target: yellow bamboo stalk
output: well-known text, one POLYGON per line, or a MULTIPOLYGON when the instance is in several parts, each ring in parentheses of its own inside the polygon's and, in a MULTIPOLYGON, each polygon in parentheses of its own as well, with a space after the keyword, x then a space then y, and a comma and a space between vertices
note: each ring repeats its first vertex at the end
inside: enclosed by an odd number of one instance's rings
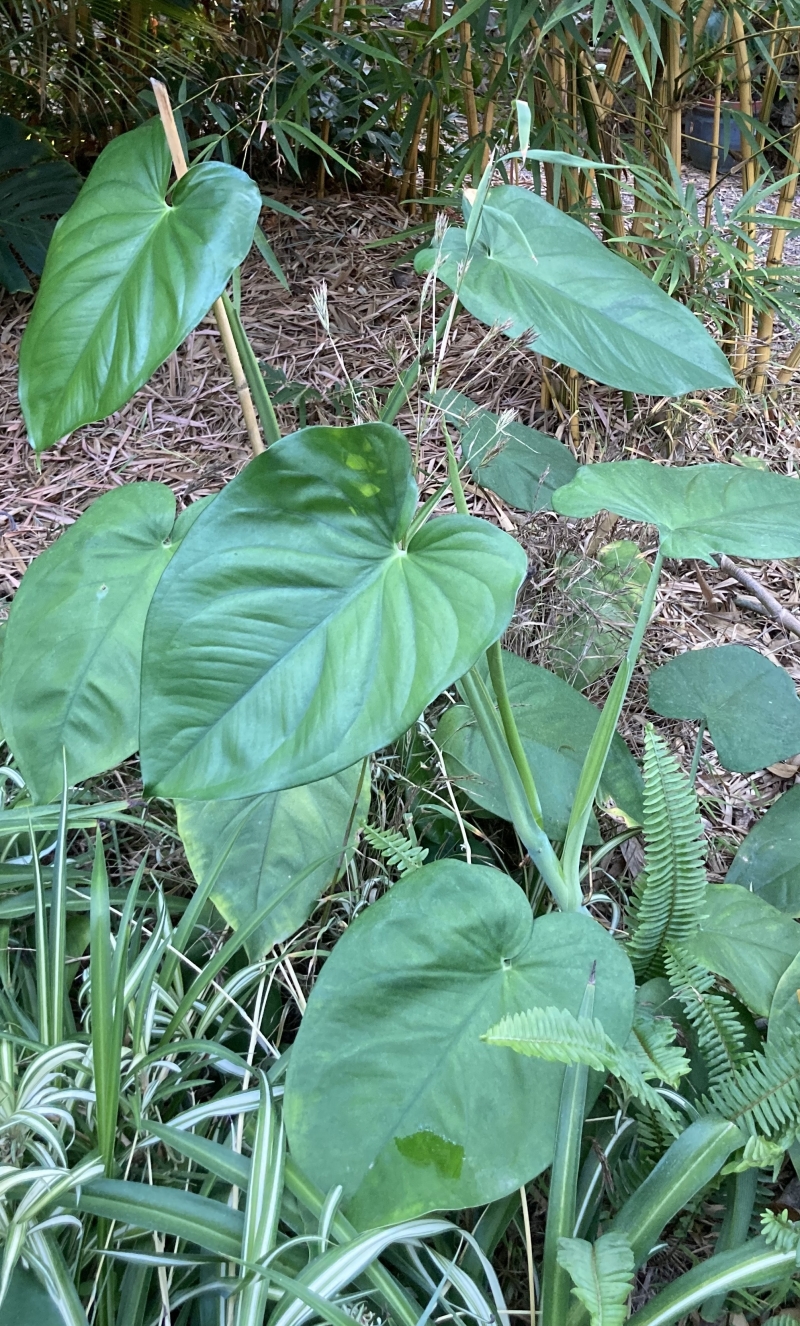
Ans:
POLYGON ((617 36, 613 44, 603 77, 604 87, 599 99, 603 117, 612 106, 616 92, 616 85, 619 81, 628 51, 628 45, 624 37, 617 36))
POLYGON ((681 21, 685 0, 670 0, 670 6, 675 17, 667 20, 666 61, 666 89, 667 97, 665 123, 667 147, 677 168, 680 169, 682 149, 682 112, 680 92, 682 59, 680 41, 681 21))
MULTIPOLYGON (((334 0, 330 29, 332 33, 337 33, 340 29, 343 18, 346 0, 334 0)), ((324 195, 326 184, 326 171, 324 155, 321 155, 318 164, 316 188, 316 196, 321 199, 324 195)), ((320 137, 327 146, 330 136, 330 123, 326 118, 321 125, 320 137)))
MULTIPOLYGON (((739 92, 740 109, 745 116, 752 116, 752 79, 743 20, 737 8, 732 8, 730 17, 739 92)), ((746 373, 749 345, 752 336, 753 306, 743 297, 739 302, 740 327, 732 362, 732 371, 740 378, 746 373)), ((756 165, 749 142, 743 133, 741 139, 741 173, 743 194, 756 182, 756 165)), ((754 223, 747 223, 742 227, 746 236, 738 241, 738 246, 746 255, 746 267, 752 267, 755 262, 755 246, 756 228, 754 223)))
MULTIPOLYGON (((790 217, 797 188, 797 171, 800 164, 800 106, 796 103, 796 121, 791 139, 787 166, 776 209, 776 218, 790 217)), ((757 331, 757 346, 753 373, 752 390, 757 395, 762 394, 765 388, 766 374, 773 342, 775 316, 771 310, 765 310, 760 314, 757 331)), ((780 265, 787 232, 775 225, 772 231, 766 262, 768 267, 780 265)))
POLYGON ((497 50, 492 53, 488 83, 490 96, 484 109, 483 124, 483 133, 485 141, 484 149, 482 158, 481 173, 485 171, 489 161, 490 149, 489 139, 492 131, 496 105, 496 94, 493 87, 503 61, 503 51, 497 50))
MULTIPOLYGON (((257 455, 265 449, 252 400, 224 304, 221 298, 213 304, 213 310, 245 422, 253 454, 257 455)), ((151 79, 157 105, 164 129, 177 179, 186 174, 188 168, 166 86, 158 80, 151 79)))
POLYGON ((462 69, 462 79, 465 113, 470 140, 476 140, 480 131, 475 95, 472 68, 471 23, 464 21, 459 28, 461 42, 464 49, 464 61, 462 69))
MULTIPOLYGON (((692 30, 693 40, 692 45, 695 49, 703 34, 715 5, 715 0, 702 0, 693 24, 692 30)), ((690 67, 690 49, 688 41, 681 65, 681 72, 685 75, 690 67)))
POLYGON ((798 342, 787 357, 778 375, 777 380, 780 385, 787 385, 790 381, 797 368, 800 367, 800 342, 798 342))
POLYGON ((717 181, 720 144, 721 107, 722 87, 723 63, 721 59, 717 66, 715 84, 710 167, 708 188, 705 203, 704 225, 707 230, 710 224, 713 196, 717 181))

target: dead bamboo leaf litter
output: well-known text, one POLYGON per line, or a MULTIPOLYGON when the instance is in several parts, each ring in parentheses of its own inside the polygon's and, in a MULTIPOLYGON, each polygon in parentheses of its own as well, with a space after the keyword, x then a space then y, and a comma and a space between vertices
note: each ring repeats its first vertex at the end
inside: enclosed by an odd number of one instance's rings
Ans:
MULTIPOLYGON (((5 294, 0 305, 0 429, 3 477, 0 523, 1 613, 5 614, 27 564, 104 490, 137 479, 169 483, 181 506, 217 490, 249 460, 249 441, 215 328, 205 321, 124 409, 105 421, 84 427, 37 462, 28 444, 16 396, 17 353, 31 301, 5 294)), ((410 275, 410 249, 366 247, 405 228, 404 212, 382 197, 330 197, 314 202, 286 194, 302 215, 302 224, 272 215, 266 225, 291 287, 284 292, 259 259, 249 259, 242 277, 242 315, 259 361, 311 389, 306 404, 308 422, 345 423, 354 414, 369 418, 430 331, 431 311, 420 314, 421 281, 410 275), (332 337, 325 334, 311 300, 324 275, 332 337)), ((620 394, 590 382, 581 382, 579 461, 625 457, 684 463, 708 459, 767 465, 780 473, 800 474, 800 430, 797 417, 798 388, 789 385, 774 399, 744 399, 735 404, 721 394, 703 393, 676 403, 639 400, 632 418, 624 416, 620 394)), ((735 641, 751 645, 784 666, 800 685, 798 638, 742 599, 742 586, 721 571, 705 568, 706 592, 688 563, 671 563, 667 569, 623 721, 623 734, 638 753, 647 714, 647 675, 651 669, 682 650, 735 641)), ((565 608, 563 579, 555 573, 560 554, 593 554, 611 538, 632 537, 649 551, 653 533, 625 522, 596 521, 593 527, 545 513, 531 516, 468 484, 468 500, 473 512, 517 533, 529 555, 530 569, 506 643, 524 656, 547 664, 552 636, 565 608)), ((570 446, 570 413, 558 404, 542 415, 540 362, 535 355, 462 314, 456 323, 439 379, 496 412, 513 409, 519 421, 556 434, 570 446)), ((697 784, 709 824, 712 871, 723 873, 731 852, 759 812, 792 783, 789 767, 745 777, 722 770, 706 740, 697 784)), ((416 394, 397 420, 416 449, 421 487, 427 495, 443 480, 445 466, 437 419, 416 394)), ((775 561, 748 568, 790 613, 800 608, 800 564, 775 561)), ((689 764, 697 731, 692 723, 667 723, 671 740, 689 764)), ((294 405, 276 404, 283 433, 299 426, 294 405)), ((600 703, 608 688, 604 677, 587 694, 600 703)))

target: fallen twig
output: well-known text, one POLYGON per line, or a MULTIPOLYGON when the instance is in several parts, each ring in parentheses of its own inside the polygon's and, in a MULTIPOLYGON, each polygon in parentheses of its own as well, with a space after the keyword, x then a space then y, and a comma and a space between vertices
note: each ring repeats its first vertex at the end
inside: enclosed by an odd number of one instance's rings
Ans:
POLYGON ((736 580, 748 590, 770 615, 787 631, 800 637, 800 620, 779 603, 773 594, 759 583, 754 577, 723 555, 714 555, 714 559, 721 570, 736 580))

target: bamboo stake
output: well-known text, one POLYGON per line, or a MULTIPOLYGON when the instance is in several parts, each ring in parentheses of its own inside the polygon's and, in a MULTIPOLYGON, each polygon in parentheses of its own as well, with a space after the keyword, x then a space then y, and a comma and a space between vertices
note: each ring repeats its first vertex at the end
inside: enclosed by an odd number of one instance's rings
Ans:
MULTIPOLYGON (((790 156, 776 209, 776 218, 790 217, 797 188, 797 173, 800 155, 800 103, 795 100, 796 120, 790 144, 790 156)), ((764 310, 759 317, 757 332, 757 346, 753 373, 752 390, 757 395, 763 394, 773 340, 775 315, 773 310, 764 310)), ((767 267, 780 265, 787 232, 775 225, 772 230, 766 262, 767 267)))
MULTIPOLYGON (((264 451, 264 445, 252 400, 235 342, 228 317, 221 298, 214 302, 213 310, 245 422, 253 454, 257 455, 264 451)), ((176 176, 179 180, 188 169, 166 86, 158 80, 150 79, 171 155, 176 176)))
POLYGON ((721 107, 723 64, 721 59, 717 65, 715 85, 710 167, 708 189, 705 201, 704 225, 707 230, 710 224, 713 196, 717 181, 720 144, 721 107))

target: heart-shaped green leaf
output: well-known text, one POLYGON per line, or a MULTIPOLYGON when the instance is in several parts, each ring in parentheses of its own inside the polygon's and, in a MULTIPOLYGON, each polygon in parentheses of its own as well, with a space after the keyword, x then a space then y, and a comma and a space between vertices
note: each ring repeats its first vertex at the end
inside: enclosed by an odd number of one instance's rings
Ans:
POLYGON ((245 944, 252 961, 260 957, 273 945, 287 938, 305 922, 318 898, 344 870, 369 807, 370 789, 369 773, 361 762, 319 782, 246 799, 207 802, 179 801, 176 806, 178 827, 190 866, 199 885, 214 875, 213 902, 235 930, 272 902, 275 909, 245 944))
POLYGON ((464 673, 507 625, 526 566, 526 556, 513 539, 487 523, 465 515, 431 518, 405 543, 418 498, 407 441, 388 425, 366 424, 347 428, 310 427, 280 441, 250 463, 199 518, 159 586, 148 618, 144 646, 141 751, 144 778, 151 791, 179 798, 239 797, 315 781, 344 768, 399 736, 446 686, 464 673))
POLYGON ((691 957, 730 982, 745 1004, 758 1016, 768 1016, 772 999, 781 976, 800 950, 800 926, 760 897, 744 889, 727 883, 708 886, 704 917, 700 918, 697 929, 684 946, 691 957))
POLYGON ((726 883, 733 885, 741 885, 762 898, 780 911, 800 918, 800 785, 796 785, 779 798, 755 825, 742 843, 726 876, 726 883))
POLYGON ((752 772, 794 755, 800 751, 800 704, 790 674, 747 646, 733 644, 688 651, 652 672, 649 683, 649 701, 651 708, 664 717, 701 720, 707 724, 722 764, 728 769, 740 772, 752 772))
POLYGON ((715 463, 681 467, 669 467, 642 460, 601 463, 580 468, 574 481, 554 493, 553 506, 561 515, 587 517, 603 510, 658 527, 663 555, 674 558, 699 558, 713 565, 713 553, 755 558, 800 557, 800 480, 767 472, 715 463))
MULTIPOLYGON (((563 841, 583 761, 600 716, 596 707, 565 681, 546 670, 504 651, 503 665, 514 714, 541 801, 546 833, 554 841, 563 841)), ((436 730, 436 741, 444 753, 448 773, 479 806, 502 818, 511 819, 491 755, 468 707, 458 705, 446 710, 436 730)), ((600 790, 601 800, 610 799, 629 823, 641 823, 643 782, 639 768, 619 735, 613 739, 600 790)), ((600 832, 593 816, 585 840, 590 845, 600 843, 600 832)))
POLYGON ((552 492, 570 482, 577 470, 577 463, 568 448, 555 438, 515 422, 507 422, 500 416, 478 407, 470 398, 450 388, 432 393, 431 400, 442 409, 445 418, 459 429, 462 457, 477 482, 517 508, 532 512, 552 509, 552 492))
MULTIPOLYGON (((285 1118, 293 1158, 325 1192, 342 1183, 351 1219, 364 1228, 430 1210, 470 1207, 500 1198, 538 1174, 551 1162, 564 1067, 484 1045, 479 1037, 506 1014, 541 1006, 557 1006, 577 1014, 589 975, 596 963, 595 1013, 612 1039, 624 1044, 632 1022, 634 988, 631 968, 623 951, 594 920, 580 913, 555 913, 533 920, 525 894, 505 875, 491 868, 445 860, 409 873, 352 924, 329 957, 315 985, 292 1052, 286 1086, 285 1118)), ((596 1078, 589 1095, 594 1100, 601 1081, 596 1078)))
POLYGON ((50 244, 38 296, 20 347, 20 397, 31 440, 38 451, 47 448, 82 424, 101 419, 121 407, 202 319, 250 248, 261 203, 258 188, 242 171, 218 161, 193 165, 165 201, 170 174, 170 157, 160 120, 154 120, 113 140, 103 151, 70 211, 60 222, 50 244))
POLYGON ((158 483, 132 483, 104 494, 50 547, 31 562, 12 604, 0 670, 0 721, 35 802, 47 802, 61 795, 63 780, 62 749, 66 750, 68 779, 72 783, 103 772, 133 753, 138 747, 140 672, 145 618, 155 587, 181 536, 197 513, 191 506, 175 523, 175 500, 170 488, 158 483))
POLYGON ((435 266, 438 277, 454 291, 468 311, 487 325, 501 324, 512 338, 535 332, 529 343, 539 352, 609 386, 656 395, 676 395, 702 387, 729 387, 735 385, 728 361, 698 319, 684 306, 669 297, 642 271, 601 243, 589 228, 520 186, 500 186, 488 191, 473 248, 468 254, 465 230, 448 227, 441 244, 417 254, 416 269, 425 273, 435 266))

